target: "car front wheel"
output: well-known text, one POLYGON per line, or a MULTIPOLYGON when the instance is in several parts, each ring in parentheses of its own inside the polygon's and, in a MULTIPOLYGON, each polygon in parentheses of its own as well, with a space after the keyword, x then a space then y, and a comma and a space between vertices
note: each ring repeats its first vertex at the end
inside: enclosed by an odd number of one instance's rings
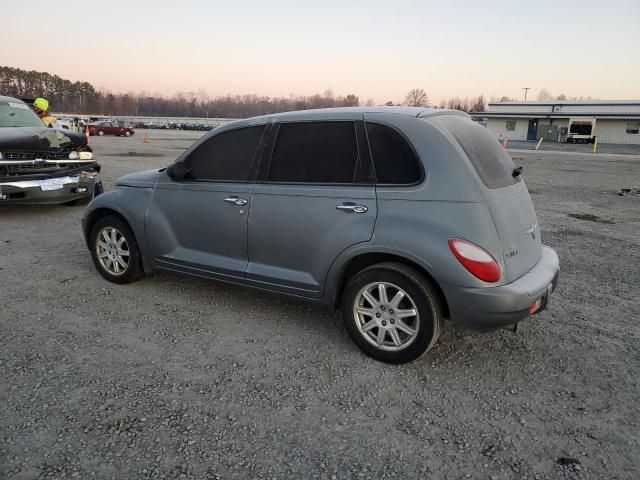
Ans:
POLYGON ((343 311, 346 329, 356 344, 368 355, 378 360, 389 363, 406 363, 414 360, 432 348, 439 337, 442 319, 442 306, 436 289, 417 270, 399 263, 382 263, 367 268, 355 275, 348 283, 343 298, 343 311))
POLYGON ((99 219, 92 228, 90 236, 90 248, 93 261, 100 274, 109 281, 122 284, 132 282, 139 278, 142 273, 140 255, 136 240, 129 226, 120 217, 108 215, 99 219))

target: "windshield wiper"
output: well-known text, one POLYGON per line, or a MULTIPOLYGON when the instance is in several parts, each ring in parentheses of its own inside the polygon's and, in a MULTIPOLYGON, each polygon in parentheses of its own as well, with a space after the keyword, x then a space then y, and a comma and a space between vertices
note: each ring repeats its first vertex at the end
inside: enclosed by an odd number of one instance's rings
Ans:
POLYGON ((512 170, 512 177, 516 178, 516 177, 520 176, 523 170, 523 168, 524 167, 520 166, 515 168, 512 170))

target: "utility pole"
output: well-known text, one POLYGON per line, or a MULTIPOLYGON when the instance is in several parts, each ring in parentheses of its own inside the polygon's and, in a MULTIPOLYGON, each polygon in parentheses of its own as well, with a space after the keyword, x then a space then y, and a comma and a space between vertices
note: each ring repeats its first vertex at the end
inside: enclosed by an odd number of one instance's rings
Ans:
POLYGON ((524 91, 524 100, 526 103, 527 99, 527 93, 529 89, 530 91, 531 87, 524 87, 522 88, 524 91))

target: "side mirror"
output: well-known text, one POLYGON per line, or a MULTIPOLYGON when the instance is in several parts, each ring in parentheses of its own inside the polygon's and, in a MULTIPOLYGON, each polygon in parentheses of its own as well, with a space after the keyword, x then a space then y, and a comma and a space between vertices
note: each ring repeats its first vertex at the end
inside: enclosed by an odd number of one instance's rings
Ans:
POLYGON ((183 162, 174 163, 167 167, 167 175, 173 180, 179 181, 185 179, 187 175, 187 168, 183 162))

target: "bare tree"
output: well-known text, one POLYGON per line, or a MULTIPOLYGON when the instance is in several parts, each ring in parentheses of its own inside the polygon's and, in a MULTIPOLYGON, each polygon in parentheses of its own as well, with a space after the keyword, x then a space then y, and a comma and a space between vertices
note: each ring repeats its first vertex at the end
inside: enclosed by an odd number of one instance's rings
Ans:
POLYGON ((428 103, 428 97, 426 93, 423 89, 412 89, 407 95, 405 99, 405 104, 409 106, 413 106, 420 107, 426 106, 428 103))
POLYGON ((344 106, 359 106, 360 104, 359 98, 355 95, 353 94, 349 94, 343 99, 342 104, 344 106))
POLYGON ((539 91, 537 98, 539 101, 543 101, 552 100, 553 96, 551 92, 544 88, 539 91))
POLYGON ((476 112, 484 112, 486 109, 486 101, 484 95, 480 94, 477 98, 473 99, 472 98, 472 102, 471 111, 476 112))
POLYGON ((560 100, 561 101, 567 100, 567 96, 566 95, 562 93, 563 94, 558 95, 556 98, 556 100, 560 100))

